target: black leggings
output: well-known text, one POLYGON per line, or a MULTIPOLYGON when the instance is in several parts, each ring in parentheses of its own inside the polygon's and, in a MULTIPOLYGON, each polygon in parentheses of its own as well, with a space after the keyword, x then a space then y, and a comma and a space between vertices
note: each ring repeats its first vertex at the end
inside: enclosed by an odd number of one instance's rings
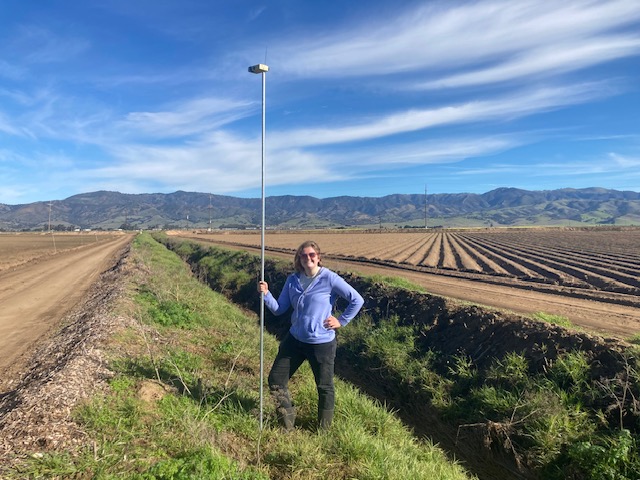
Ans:
POLYGON ((319 344, 308 344, 299 341, 288 333, 280 344, 278 353, 270 372, 268 379, 270 390, 276 398, 280 407, 289 408, 293 405, 288 389, 289 380, 305 360, 309 361, 315 380, 318 393, 318 411, 333 410, 335 401, 333 377, 337 343, 335 339, 330 342, 319 344))

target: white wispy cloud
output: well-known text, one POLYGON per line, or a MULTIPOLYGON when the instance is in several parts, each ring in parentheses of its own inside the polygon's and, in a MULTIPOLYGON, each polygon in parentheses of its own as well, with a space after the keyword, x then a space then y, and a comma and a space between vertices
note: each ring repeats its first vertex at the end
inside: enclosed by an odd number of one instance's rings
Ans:
POLYGON ((467 168, 460 171, 459 175, 474 176, 509 173, 523 177, 553 177, 562 178, 566 176, 577 177, 588 177, 596 175, 609 175, 613 174, 636 175, 640 166, 640 158, 629 157, 610 152, 604 156, 594 156, 590 158, 581 158, 577 160, 564 158, 557 161, 541 160, 518 165, 512 164, 496 163, 477 168, 467 168))
POLYGON ((570 72, 617 59, 640 54, 640 37, 625 36, 608 38, 603 40, 598 38, 572 45, 565 44, 560 48, 553 46, 532 50, 502 62, 495 66, 488 68, 481 68, 468 72, 440 78, 432 81, 414 84, 415 89, 430 89, 473 86, 498 83, 521 79, 529 81, 532 76, 539 77, 554 77, 566 72, 570 72))
POLYGON ((213 97, 189 99, 170 110, 151 112, 130 112, 120 125, 126 131, 134 130, 140 134, 146 134, 157 137, 166 138, 197 134, 213 130, 235 121, 248 115, 255 104, 252 102, 213 97))
POLYGON ((12 121, 4 114, 0 111, 0 132, 13 136, 24 136, 24 132, 14 126, 12 121))
POLYGON ((576 85, 533 89, 489 100, 474 101, 432 109, 414 109, 387 115, 369 122, 332 128, 301 129, 284 132, 274 132, 269 143, 277 148, 286 145, 308 146, 334 144, 359 141, 421 130, 438 126, 502 119, 511 119, 581 103, 612 94, 606 86, 598 82, 592 82, 576 85))
POLYGON ((12 80, 18 80, 23 77, 25 73, 25 69, 21 66, 10 63, 4 60, 0 60, 0 78, 4 77, 4 78, 12 80))
POLYGON ((536 136, 529 134, 514 134, 512 135, 465 137, 454 136, 447 138, 431 138, 418 142, 408 142, 401 145, 385 145, 374 148, 365 148, 336 158, 333 162, 347 169, 378 169, 381 165, 388 166, 403 166, 419 164, 439 164, 457 162, 464 159, 495 154, 535 141, 536 136))
POLYGON ((12 45, 13 49, 22 55, 22 60, 26 63, 48 63, 67 62, 73 57, 88 50, 90 46, 89 42, 84 39, 80 38, 61 35, 45 28, 32 25, 24 25, 19 30, 17 35, 13 38, 12 45))
POLYGON ((256 20, 266 9, 268 7, 264 6, 259 6, 259 7, 252 9, 249 14, 249 20, 252 21, 256 20))
MULTIPOLYGON (((226 132, 210 132, 199 140, 172 146, 148 146, 137 144, 115 146, 111 151, 116 161, 110 166, 93 169, 81 174, 83 183, 101 184, 122 178, 129 182, 138 181, 141 186, 152 182, 163 185, 173 185, 179 189, 225 193, 259 187, 261 169, 260 140, 255 138, 248 140, 226 132)), ((267 157, 270 166, 269 175, 270 185, 280 185, 292 182, 306 183, 321 179, 329 181, 340 177, 329 170, 314 154, 294 149, 284 149, 273 153, 273 157, 267 157)))
POLYGON ((111 145, 121 143, 127 144, 136 139, 146 142, 153 140, 161 141, 165 143, 169 140, 200 135, 223 127, 247 116, 259 108, 255 101, 242 100, 220 97, 205 96, 172 101, 170 105, 159 106, 158 111, 116 112, 110 106, 85 99, 79 99, 62 91, 46 89, 33 94, 21 91, 1 91, 21 105, 23 113, 13 115, 12 120, 0 110, 0 130, 12 136, 29 136, 33 138, 64 140, 85 144, 93 144, 107 148, 111 145))
MULTIPOLYGON (((337 78, 355 76, 382 75, 400 73, 424 72, 437 77, 438 72, 463 67, 467 70, 485 70, 485 62, 501 62, 503 58, 529 58, 543 66, 551 60, 542 61, 553 50, 568 63, 577 62, 574 68, 609 60, 594 44, 610 45, 605 50, 624 56, 638 54, 638 34, 632 31, 623 36, 613 31, 640 19, 640 11, 635 0, 596 2, 588 0, 560 2, 543 2, 526 0, 462 3, 452 7, 450 2, 435 2, 408 12, 395 18, 377 19, 373 22, 365 18, 360 26, 353 26, 353 31, 339 31, 275 49, 279 68, 289 75, 337 78), (589 50, 597 54, 589 63, 583 58, 589 50), (576 47, 585 43, 591 47, 584 50, 576 47)), ((513 61, 507 61, 506 70, 513 61)))
MULTIPOLYGON (((618 154, 619 153, 610 152, 608 155, 608 159, 614 164, 614 168, 635 169, 637 168, 640 169, 640 156, 630 156, 618 154)), ((635 174, 640 175, 640 170, 635 174)))
MULTIPOLYGON (((258 187, 259 177, 259 140, 219 128, 241 111, 246 113, 247 103, 205 98, 183 102, 173 111, 128 115, 110 131, 92 137, 90 133, 97 125, 104 130, 104 121, 88 117, 77 121, 72 129, 70 120, 50 122, 73 132, 74 138, 101 145, 115 161, 111 166, 88 169, 78 175, 78 181, 85 189, 92 185, 99 189, 121 178, 131 183, 135 178, 142 187, 152 183, 205 191, 230 192, 258 187), (148 135, 169 139, 192 134, 191 140, 170 144, 149 145, 130 141, 134 138, 144 139, 148 135), (112 141, 121 131, 127 131, 128 141, 112 141)), ((489 136, 474 138, 455 138, 437 141, 425 134, 425 141, 392 146, 360 149, 355 153, 312 153, 309 148, 377 138, 454 123, 473 122, 519 115, 528 115, 591 98, 603 94, 599 84, 586 84, 569 90, 560 88, 535 90, 499 99, 429 110, 401 112, 370 123, 336 128, 290 130, 271 133, 268 140, 268 158, 276 159, 275 168, 270 169, 269 180, 271 185, 300 184, 363 177, 380 168, 400 165, 456 162, 470 157, 494 154, 523 143, 522 139, 515 136, 489 136)), ((39 121, 49 120, 49 107, 39 121)))

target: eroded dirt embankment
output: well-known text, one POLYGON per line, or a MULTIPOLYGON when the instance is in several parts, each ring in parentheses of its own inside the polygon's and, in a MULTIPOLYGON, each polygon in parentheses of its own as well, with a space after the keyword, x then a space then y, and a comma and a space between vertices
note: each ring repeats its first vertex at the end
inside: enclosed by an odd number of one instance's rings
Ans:
MULTIPOLYGON (((630 359, 628 353, 629 345, 623 342, 575 331, 482 307, 464 304, 438 296, 414 292, 387 286, 353 274, 343 273, 344 278, 361 293, 365 300, 364 310, 376 323, 397 315, 399 325, 412 325, 420 333, 416 344, 417 354, 436 351, 444 368, 448 359, 461 356, 469 359, 478 370, 487 369, 494 361, 514 352, 526 356, 532 374, 549 366, 562 354, 578 350, 584 353, 591 367, 590 374, 594 381, 626 381, 630 359)), ((396 411, 418 434, 430 437, 459 459, 463 460, 480 478, 537 478, 532 469, 508 445, 508 434, 495 423, 488 421, 460 431, 456 422, 444 421, 432 405, 426 392, 401 383, 376 365, 369 364, 358 355, 341 346, 337 357, 336 372, 396 411)), ((254 280, 257 276, 259 262, 256 256, 241 252, 223 252, 225 269, 248 272, 251 280, 243 282, 228 281, 223 274, 210 275, 197 263, 209 250, 193 243, 181 252, 197 274, 209 283, 212 288, 225 294, 234 301, 254 311, 259 311, 259 301, 254 280)), ((266 259, 265 276, 274 292, 280 290, 290 270, 289 264, 266 259)), ((276 318, 267 311, 265 319, 268 330, 280 337, 288 329, 289 319, 286 315, 276 318)), ((614 412, 621 409, 618 400, 602 397, 603 404, 593 406, 614 412)), ((180 253, 181 241, 168 239, 167 245, 180 253)))
MULTIPOLYGON (((504 359, 508 353, 524 354, 528 362, 531 375, 552 366, 561 355, 578 350, 585 353, 590 367, 591 381, 620 385, 628 382, 629 356, 629 345, 621 341, 596 336, 473 305, 464 305, 441 297, 387 287, 381 284, 372 284, 356 276, 345 274, 347 281, 360 291, 365 299, 365 309, 375 320, 397 315, 400 325, 415 325, 422 334, 416 345, 418 357, 429 351, 438 352, 440 367, 444 369, 456 357, 469 359, 478 372, 486 372, 497 359, 504 359)), ((419 434, 432 439, 467 464, 481 479, 539 478, 526 460, 510 446, 511 439, 508 425, 488 421, 467 425, 463 422, 447 421, 432 407, 429 395, 406 384, 401 384, 378 370, 377 366, 361 361, 358 355, 338 355, 336 369, 340 375, 396 411, 401 418, 419 434)), ((618 399, 603 396, 590 407, 619 413, 618 399)), ((626 405, 623 410, 627 412, 636 409, 637 405, 626 405)), ((635 418, 629 417, 627 427, 634 428, 635 418)))

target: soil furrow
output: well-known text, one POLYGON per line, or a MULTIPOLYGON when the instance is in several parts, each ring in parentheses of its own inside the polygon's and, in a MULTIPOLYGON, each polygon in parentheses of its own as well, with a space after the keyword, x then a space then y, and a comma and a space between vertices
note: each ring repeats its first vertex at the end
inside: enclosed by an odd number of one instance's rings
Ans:
MULTIPOLYGON (((590 277, 592 273, 602 278, 602 285, 607 285, 611 283, 608 279, 619 283, 621 288, 629 286, 636 287, 640 287, 640 278, 638 278, 638 268, 633 268, 626 265, 616 268, 617 263, 611 258, 603 258, 597 255, 592 255, 565 249, 538 247, 533 248, 529 247, 528 251, 536 255, 536 258, 544 258, 574 267, 579 270, 586 272, 586 276, 590 277)), ((640 261, 637 266, 640 267, 640 261)))
POLYGON ((504 256, 500 255, 498 251, 495 251, 482 242, 477 240, 473 237, 464 237, 468 242, 476 251, 480 252, 498 264, 502 268, 506 270, 509 274, 518 278, 526 278, 543 280, 545 278, 535 271, 529 269, 524 265, 504 256))
POLYGON ((459 270, 462 271, 482 272, 483 270, 477 262, 464 249, 460 247, 459 243, 454 233, 447 234, 447 239, 459 270))
POLYGON ((421 264, 437 239, 437 234, 430 233, 425 235, 423 241, 410 256, 406 259, 405 263, 413 265, 417 265, 421 264))
POLYGON ((483 266, 483 272, 492 275, 519 276, 532 276, 533 272, 529 271, 514 263, 497 257, 486 249, 481 244, 477 244, 474 240, 462 235, 457 238, 460 246, 466 250, 468 254, 474 256, 477 262, 483 266))
MULTIPOLYGON (((625 292, 633 292, 635 288, 630 288, 630 285, 617 280, 611 276, 605 276, 596 269, 589 265, 584 268, 580 263, 571 261, 571 259, 564 258, 560 259, 547 255, 543 252, 536 250, 527 249, 516 247, 500 242, 494 242, 495 245, 501 245, 503 248, 512 250, 524 259, 534 260, 538 263, 546 266, 555 271, 561 272, 576 279, 581 282, 606 290, 625 292)), ((634 285, 638 283, 637 278, 632 279, 634 285)))
POLYGON ((391 257, 391 260, 395 261, 399 263, 412 263, 408 260, 414 256, 416 252, 420 250, 425 243, 428 242, 428 238, 417 236, 414 240, 409 243, 405 244, 404 248, 391 257))

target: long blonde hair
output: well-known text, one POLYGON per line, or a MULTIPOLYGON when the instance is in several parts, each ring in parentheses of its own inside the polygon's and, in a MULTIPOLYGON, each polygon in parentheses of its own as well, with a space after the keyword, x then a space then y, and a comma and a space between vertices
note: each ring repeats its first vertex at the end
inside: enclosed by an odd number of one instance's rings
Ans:
POLYGON ((321 252, 320 248, 316 242, 311 240, 309 240, 302 243, 297 249, 294 258, 294 268, 297 273, 304 272, 304 268, 301 263, 300 256, 305 248, 312 247, 318 256, 318 265, 322 267, 321 260, 321 252))

